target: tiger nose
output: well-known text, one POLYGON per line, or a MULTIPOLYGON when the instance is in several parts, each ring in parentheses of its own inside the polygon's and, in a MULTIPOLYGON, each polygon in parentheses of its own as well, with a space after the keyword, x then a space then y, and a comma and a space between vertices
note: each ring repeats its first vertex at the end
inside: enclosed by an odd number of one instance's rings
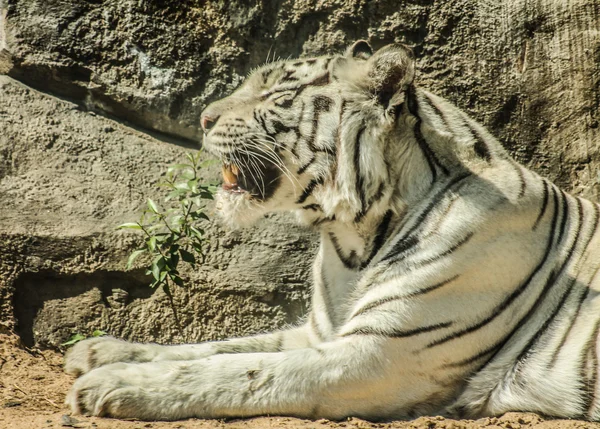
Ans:
POLYGON ((205 134, 209 132, 209 131, 216 123, 219 118, 219 115, 216 115, 207 113, 203 113, 201 116, 201 121, 200 119, 201 126, 205 134))

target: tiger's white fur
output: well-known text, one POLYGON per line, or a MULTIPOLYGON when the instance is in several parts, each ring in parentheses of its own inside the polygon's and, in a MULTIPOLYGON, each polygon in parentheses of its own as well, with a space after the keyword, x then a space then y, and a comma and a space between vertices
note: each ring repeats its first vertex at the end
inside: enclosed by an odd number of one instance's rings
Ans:
POLYGON ((414 62, 409 50, 394 44, 373 53, 366 41, 354 44, 345 55, 274 63, 256 70, 235 93, 209 106, 202 116, 206 148, 240 170, 236 184, 221 192, 218 203, 228 224, 247 224, 273 210, 297 211, 300 222, 321 230, 321 244, 314 266, 312 308, 303 326, 264 335, 193 345, 167 346, 136 344, 105 337, 78 343, 66 357, 66 371, 81 375, 66 399, 75 412, 147 419, 247 416, 263 414, 338 419, 352 415, 374 420, 412 417, 427 413, 446 413, 473 416, 496 415, 510 410, 538 412, 555 416, 598 420, 598 332, 600 320, 600 244, 598 205, 567 194, 516 163, 483 127, 441 98, 413 86, 414 62))

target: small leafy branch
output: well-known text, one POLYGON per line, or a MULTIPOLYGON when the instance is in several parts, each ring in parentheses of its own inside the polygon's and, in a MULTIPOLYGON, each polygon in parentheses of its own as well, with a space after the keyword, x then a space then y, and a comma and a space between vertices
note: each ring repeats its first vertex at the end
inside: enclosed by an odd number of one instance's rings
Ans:
POLYGON ((200 169, 214 161, 201 161, 201 152, 186 154, 188 162, 168 167, 166 178, 159 186, 165 187, 169 191, 162 208, 151 199, 147 199, 147 206, 138 222, 124 223, 118 228, 136 230, 143 234, 144 244, 130 255, 127 264, 127 269, 131 268, 138 257, 143 254, 148 254, 152 261, 147 273, 152 275, 154 280, 150 287, 162 286, 169 296, 171 284, 185 286, 179 270, 181 261, 195 267, 197 262, 197 257, 204 258, 203 245, 205 232, 199 225, 200 221, 209 219, 204 212, 206 200, 212 200, 215 189, 213 185, 201 185, 200 169))
POLYGON ((61 347, 69 347, 87 338, 93 337, 91 338, 99 337, 107 335, 108 334, 104 331, 100 330, 94 330, 90 336, 87 336, 80 333, 77 333, 73 335, 65 342, 60 344, 61 347))

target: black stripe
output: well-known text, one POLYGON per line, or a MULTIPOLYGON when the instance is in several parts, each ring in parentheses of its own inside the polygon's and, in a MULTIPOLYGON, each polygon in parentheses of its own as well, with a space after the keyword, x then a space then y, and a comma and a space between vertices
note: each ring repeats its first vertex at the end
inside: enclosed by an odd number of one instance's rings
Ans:
MULTIPOLYGON (((419 243, 419 239, 411 234, 418 229, 428 216, 434 207, 443 201, 442 196, 455 186, 473 174, 469 173, 463 173, 452 180, 441 190, 437 193, 433 197, 429 198, 430 202, 425 208, 417 217, 415 223, 392 248, 389 253, 382 258, 380 262, 386 261, 405 251, 410 249, 419 243)), ((405 223, 406 225, 412 218, 405 223)))
POLYGON ((429 146, 421 131, 422 120, 418 113, 419 106, 416 93, 416 89, 414 85, 410 85, 407 91, 407 106, 410 112, 416 119, 416 121, 413 132, 418 144, 426 159, 432 174, 432 182, 435 182, 437 178, 437 166, 441 169, 444 174, 449 174, 449 170, 444 166, 440 162, 436 155, 429 146))
POLYGON ((309 136, 306 140, 306 142, 312 152, 324 151, 330 153, 336 149, 327 148, 323 149, 315 147, 315 142, 317 139, 318 131, 320 120, 320 115, 324 112, 329 111, 333 102, 331 98, 323 96, 316 96, 313 100, 313 109, 312 128, 311 132, 309 136))
POLYGON ((542 179, 543 187, 543 198, 540 212, 532 228, 532 230, 536 230, 538 226, 545 213, 547 208, 548 198, 548 184, 546 180, 542 179))
POLYGON ((353 313, 351 319, 382 305, 395 301, 407 299, 426 294, 440 288, 445 285, 452 282, 457 279, 459 275, 453 277, 441 282, 428 287, 411 292, 407 294, 403 294, 385 297, 369 303, 360 308, 353 313))
POLYGON ((310 87, 323 86, 327 85, 330 81, 330 77, 329 72, 327 72, 310 82, 295 86, 280 88, 276 90, 270 91, 264 94, 262 98, 265 99, 277 92, 294 91, 296 96, 300 95, 303 91, 310 87))
POLYGON ((308 198, 312 193, 316 187, 323 184, 325 179, 324 177, 320 177, 318 178, 312 179, 304 190, 302 194, 296 202, 296 204, 303 204, 308 198))
POLYGON ((571 319, 568 327, 559 344, 554 351, 550 360, 547 365, 548 369, 552 368, 556 363, 558 356, 568 337, 577 319, 583 304, 587 298, 589 293, 590 289, 589 287, 584 287, 583 292, 577 301, 577 305, 575 313, 571 319))
POLYGON ((393 214, 392 210, 388 210, 385 214, 382 220, 378 226, 376 235, 373 241, 371 251, 368 258, 361 265, 361 270, 368 266, 374 257, 381 248, 385 242, 388 230, 393 214))
POLYGON ((376 192, 370 199, 368 203, 368 209, 374 204, 376 203, 383 197, 385 188, 386 188, 386 183, 382 182, 379 186, 377 191, 376 192))
POLYGON ((466 243, 474 236, 474 232, 471 231, 464 237, 459 241, 443 252, 430 258, 424 259, 411 264, 412 267, 421 267, 430 264, 451 254, 459 248, 466 243))
POLYGON ((319 114, 323 112, 328 112, 333 104, 333 100, 329 97, 328 97, 320 95, 314 97, 313 102, 314 113, 319 114))
POLYGON ((383 256, 380 260, 380 262, 384 262, 396 257, 397 256, 410 250, 417 246, 420 242, 419 237, 415 235, 411 235, 398 241, 393 247, 389 253, 383 256))
POLYGON ((285 75, 278 81, 282 83, 287 82, 295 82, 299 80, 297 77, 293 76, 293 74, 297 71, 295 70, 286 70, 285 73, 285 75))
POLYGON ((284 133, 291 132, 289 131, 293 131, 298 127, 291 127, 284 124, 281 121, 277 120, 271 120, 271 125, 273 129, 275 134, 284 133))
MULTIPOLYGON (((300 159, 299 158, 297 151, 297 147, 299 140, 304 137, 303 136, 301 132, 299 126, 294 129, 296 135, 296 139, 295 139, 291 148, 290 147, 290 152, 293 154, 296 159, 300 159)), ((305 104, 301 99, 300 101, 300 113, 298 117, 300 122, 302 122, 304 118, 305 104)))
POLYGON ((331 216, 333 217, 322 217, 315 220, 311 222, 312 227, 316 227, 324 223, 328 222, 332 222, 336 220, 335 217, 335 215, 331 216))
POLYGON ((372 328, 374 327, 366 327, 358 328, 350 332, 342 334, 342 337, 353 335, 370 335, 383 336, 393 338, 404 338, 426 333, 432 332, 437 330, 446 328, 452 325, 452 322, 445 322, 426 326, 425 326, 410 330, 402 331, 388 331, 372 328))
MULTIPOLYGON (((491 153, 484 139, 472 125, 468 116, 464 114, 461 114, 464 124, 467 128, 475 141, 473 147, 476 155, 489 163, 491 162, 491 153)), ((446 129, 452 134, 454 134, 445 115, 436 103, 427 95, 424 96, 430 106, 441 119, 444 124, 446 129)))
POLYGON ((439 117, 444 125, 446 129, 449 133, 453 134, 452 127, 451 129, 450 124, 445 115, 435 102, 426 94, 424 94, 424 101, 425 99, 427 105, 431 107, 431 108, 439 117))
POLYGON ((340 246, 336 236, 331 232, 328 233, 329 237, 336 252, 340 260, 347 269, 353 270, 357 268, 360 264, 360 263, 355 251, 351 250, 349 255, 346 257, 343 253, 343 251, 340 246))
POLYGON ((295 90, 297 95, 301 94, 304 90, 310 87, 323 86, 324 86, 330 83, 330 77, 328 72, 316 78, 312 81, 308 83, 304 84, 301 85, 295 88, 289 88, 289 90, 295 90))
POLYGON ((307 210, 318 211, 322 211, 322 209, 320 205, 318 204, 309 204, 307 205, 302 207, 302 209, 307 210))
MULTIPOLYGON (((278 108, 286 110, 290 109, 294 104, 294 98, 287 98, 280 102, 275 102, 275 104, 278 108)), ((276 116, 281 117, 281 115, 277 114, 276 115, 276 116)))
MULTIPOLYGON (((569 208, 568 199, 563 190, 560 190, 560 194, 561 198, 562 206, 561 222, 559 230, 559 234, 557 239, 557 243, 561 243, 565 230, 566 222, 569 216, 569 208)), ((581 213, 581 205, 579 202, 579 209, 581 213)))
POLYGON ((361 174, 360 161, 360 157, 361 147, 360 143, 362 135, 366 131, 366 127, 363 125, 358 132, 355 139, 354 154, 355 184, 357 195, 359 196, 361 207, 355 218, 355 222, 358 222, 364 213, 365 212, 366 200, 364 190, 364 185, 363 178, 361 174))
POLYGON ((302 174, 313 164, 316 159, 316 157, 314 153, 313 152, 312 158, 305 164, 300 167, 297 172, 297 175, 301 175, 302 174))
POLYGON ((449 215, 450 211, 451 211, 454 204, 458 201, 460 197, 458 194, 454 194, 451 198, 447 206, 434 222, 431 223, 430 230, 427 234, 422 237, 422 240, 428 239, 435 234, 439 233, 439 229, 441 225, 449 215))
MULTIPOLYGON (((527 288, 535 276, 542 268, 545 264, 553 248, 555 232, 558 214, 558 198, 557 193, 553 187, 554 207, 552 225, 550 229, 550 234, 543 257, 534 270, 530 273, 529 277, 495 308, 490 315, 479 322, 464 329, 455 332, 447 336, 428 344, 426 348, 429 348, 440 345, 478 330, 492 321, 497 317, 513 303, 527 288)), ((539 297, 533 307, 539 302, 539 297)), ((545 291, 541 294, 545 296, 545 291)))
POLYGON ((453 368, 465 366, 469 365, 476 362, 480 359, 498 350, 500 346, 496 344, 492 346, 487 348, 468 358, 458 361, 446 364, 441 367, 445 369, 448 368, 453 368))
POLYGON ((468 120, 465 120, 465 123, 471 134, 475 140, 473 147, 475 154, 480 158, 484 160, 488 163, 492 161, 491 153, 484 139, 468 120))
POLYGON ((268 79, 274 71, 277 68, 269 68, 271 69, 264 70, 262 71, 262 75, 263 83, 265 83, 269 80, 268 79))
MULTIPOLYGON (((538 330, 530 339, 526 345, 517 357, 514 369, 518 369, 518 366, 523 364, 529 355, 534 350, 532 350, 554 320, 559 312, 562 308, 567 298, 573 289, 575 283, 575 279, 570 279, 569 283, 559 302, 556 306, 552 313, 538 330)), ((551 278, 548 282, 554 282, 555 278, 551 278)))
POLYGON ((255 121, 266 131, 264 132, 269 132, 269 128, 268 128, 264 118, 263 117, 258 111, 258 109, 254 109, 253 114, 255 121))
POLYGON ((385 182, 381 182, 376 192, 369 200, 366 204, 366 209, 359 211, 356 215, 354 219, 354 223, 359 223, 368 213, 375 203, 379 201, 383 197, 386 184, 385 182))

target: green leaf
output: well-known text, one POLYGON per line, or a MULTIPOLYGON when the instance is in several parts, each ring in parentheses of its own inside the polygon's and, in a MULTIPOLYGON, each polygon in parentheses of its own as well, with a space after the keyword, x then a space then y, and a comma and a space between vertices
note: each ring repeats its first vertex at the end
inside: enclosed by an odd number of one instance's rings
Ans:
POLYGON ((100 330, 94 330, 92 334, 92 337, 99 337, 107 335, 107 332, 100 330))
POLYGON ((171 252, 169 259, 168 257, 167 264, 168 267, 171 271, 175 271, 179 262, 179 255, 177 254, 177 250, 171 252))
POLYGON ((166 263, 165 262, 164 256, 160 255, 155 258, 154 263, 158 266, 160 270, 165 267, 166 263))
POLYGON ((183 171, 181 174, 182 177, 190 180, 194 180, 196 176, 196 174, 194 170, 188 170, 190 169, 183 171))
POLYGON ((152 199, 148 199, 147 202, 148 208, 154 213, 158 214, 159 212, 158 208, 156 204, 152 199))
POLYGON ((167 173, 172 173, 180 170, 189 169, 193 169, 193 165, 187 164, 176 164, 169 166, 167 170, 167 173))
POLYGON ((146 249, 138 249, 131 253, 131 254, 128 259, 126 267, 126 270, 130 270, 133 264, 133 263, 138 256, 146 252, 146 249))
POLYGON ((82 340, 86 339, 87 338, 83 335, 78 333, 71 336, 68 341, 65 342, 60 344, 62 347, 73 345, 82 340))
POLYGON ((154 252, 156 249, 157 238, 156 236, 152 236, 148 239, 147 243, 148 249, 152 252, 154 252))
POLYGON ((203 238, 204 230, 195 228, 196 227, 190 226, 189 230, 193 233, 191 234, 199 239, 201 239, 203 238))
POLYGON ((207 215, 201 211, 197 211, 190 214, 191 215, 193 219, 203 219, 208 221, 209 219, 207 215))
POLYGON ((171 226, 179 228, 183 222, 184 216, 184 215, 179 214, 181 215, 176 215, 171 218, 171 226))
POLYGON ((118 226, 117 228, 120 229, 132 229, 141 230, 142 228, 140 224, 136 222, 128 222, 130 223, 125 223, 118 226))
POLYGON ((196 260, 194 255, 186 250, 184 249, 179 249, 179 251, 182 260, 193 265, 197 264, 196 263, 196 260))
POLYGON ((201 168, 204 168, 211 167, 211 166, 219 164, 221 162, 217 159, 207 159, 209 160, 205 160, 199 164, 200 169, 201 168))
POLYGON ((188 182, 180 182, 174 185, 177 190, 186 191, 191 191, 191 189, 187 183, 188 182))
MULTIPOLYGON (((160 281, 160 275, 162 268, 162 267, 160 267, 156 261, 154 263, 153 261, 151 268, 151 272, 154 278, 157 282, 160 281)), ((163 266, 164 268, 164 258, 163 260, 163 266)))
POLYGON ((171 275, 170 276, 171 280, 176 284, 181 287, 185 286, 184 285, 184 283, 181 277, 177 275, 173 274, 171 275))

